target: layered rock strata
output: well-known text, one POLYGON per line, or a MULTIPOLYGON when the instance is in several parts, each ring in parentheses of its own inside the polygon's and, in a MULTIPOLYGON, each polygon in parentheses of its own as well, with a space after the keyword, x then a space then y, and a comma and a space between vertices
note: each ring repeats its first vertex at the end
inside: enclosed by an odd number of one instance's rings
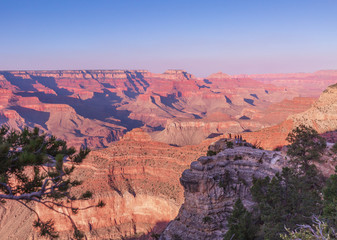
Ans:
POLYGON ((328 140, 333 142, 337 141, 336 134, 332 133, 337 130, 337 85, 332 85, 327 88, 321 95, 318 100, 314 102, 310 108, 303 112, 291 115, 286 120, 279 124, 271 127, 265 128, 256 132, 248 133, 244 133, 243 136, 248 142, 255 143, 262 147, 266 149, 271 149, 288 144, 286 140, 287 135, 297 126, 303 124, 307 126, 311 127, 315 129, 321 134, 327 137, 328 140), (330 132, 330 134, 326 134, 324 133, 330 132))
POLYGON ((172 120, 184 119, 192 125, 197 125, 205 122, 202 133, 198 133, 198 137, 192 138, 199 141, 191 142, 187 140, 191 135, 191 127, 180 123, 181 134, 186 136, 184 141, 181 137, 176 139, 170 136, 170 130, 160 135, 157 140, 180 145, 199 143, 213 131, 222 133, 227 127, 232 131, 254 131, 282 121, 287 115, 279 115, 275 118, 269 116, 265 109, 285 99, 291 99, 301 94, 283 87, 257 81, 243 76, 235 77, 220 73, 210 75, 207 79, 198 78, 183 70, 169 70, 161 74, 152 73, 145 70, 68 70, 64 71, 0 71, 0 124, 4 123, 14 128, 19 129, 25 126, 38 127, 48 134, 53 134, 67 141, 71 145, 95 148, 107 147, 110 143, 119 139, 126 131, 146 125, 155 130, 169 128, 172 120), (221 118, 225 114, 227 118, 221 118))
MULTIPOLYGON (((96 204, 102 199, 107 205, 103 208, 90 208, 79 212, 75 215, 65 208, 59 210, 70 214, 80 230, 84 232, 87 239, 126 239, 154 233, 159 233, 166 227, 167 223, 176 216, 183 201, 183 189, 179 182, 180 175, 189 165, 193 161, 207 151, 208 142, 201 146, 175 147, 162 143, 152 141, 149 135, 141 129, 135 129, 125 135, 122 140, 114 143, 109 148, 92 151, 82 164, 78 165, 73 174, 75 179, 84 181, 82 186, 73 189, 73 194, 79 194, 86 190, 92 191, 94 195, 93 199, 86 201, 80 201, 73 206, 84 208, 96 204)), ((0 226, 7 226, 11 224, 10 236, 14 236, 18 239, 39 239, 37 233, 31 228, 35 216, 25 208, 20 208, 21 214, 13 210, 13 206, 4 204, 4 211, 0 210, 0 226), (22 222, 26 217, 27 223, 22 230, 22 222), (17 230, 18 234, 14 234, 17 230)), ((54 219, 56 230, 60 232, 60 239, 70 239, 72 235, 72 226, 69 220, 62 215, 49 210, 37 204, 36 210, 44 220, 54 219)))

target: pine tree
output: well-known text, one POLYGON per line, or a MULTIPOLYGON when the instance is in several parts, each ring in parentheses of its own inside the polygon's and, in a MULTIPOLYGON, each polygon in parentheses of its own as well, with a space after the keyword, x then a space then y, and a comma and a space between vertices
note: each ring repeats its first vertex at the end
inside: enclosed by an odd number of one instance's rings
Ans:
POLYGON ((229 229, 224 237, 224 240, 229 240, 233 239, 240 240, 253 240, 255 237, 257 229, 253 221, 252 214, 246 210, 246 209, 239 198, 236 202, 232 213, 228 220, 228 225, 229 229))
MULTIPOLYGON (((72 187, 81 185, 81 181, 73 180, 71 176, 76 166, 82 162, 89 152, 89 149, 81 149, 77 154, 74 148, 68 148, 66 142, 55 137, 40 133, 38 128, 31 130, 26 128, 19 132, 11 130, 6 126, 0 127, 0 198, 2 205, 7 201, 15 201, 23 205, 35 213, 37 218, 33 227, 39 228, 41 236, 57 237, 57 232, 55 232, 52 219, 46 221, 42 221, 36 211, 27 204, 29 202, 34 202, 42 205, 51 210, 67 216, 73 225, 74 231, 74 237, 78 239, 84 236, 77 228, 76 225, 69 214, 59 212, 56 208, 63 207, 68 209, 75 214, 81 209, 73 207, 71 202, 81 199, 87 199, 92 196, 92 192, 86 191, 81 195, 77 196, 72 195, 70 191, 72 187), (70 204, 64 204, 61 200, 65 200, 70 204)), ((100 207, 105 205, 101 201, 95 206, 100 207)))
POLYGON ((317 131, 310 127, 303 125, 299 125, 301 126, 296 127, 293 131, 289 133, 286 139, 289 142, 287 154, 291 157, 290 162, 294 164, 295 167, 299 167, 302 171, 306 171, 309 166, 314 162, 319 162, 322 155, 326 147, 326 142, 324 138, 319 135, 317 131))
POLYGON ((291 168, 283 168, 282 173, 277 173, 275 177, 262 179, 254 179, 251 191, 254 199, 258 204, 258 208, 260 212, 260 216, 262 223, 262 232, 265 239, 280 239, 279 234, 285 232, 285 226, 292 230, 299 224, 310 224, 312 214, 319 214, 321 209, 320 191, 317 189, 312 189, 310 184, 307 184, 303 177, 298 176, 291 168))
POLYGON ((288 136, 287 140, 291 143, 288 147, 288 154, 291 158, 290 167, 283 168, 281 173, 277 173, 272 179, 268 178, 262 179, 254 179, 251 191, 253 198, 258 204, 258 209, 260 213, 260 217, 262 222, 261 230, 265 239, 280 239, 280 233, 286 233, 284 226, 292 230, 299 224, 310 224, 312 215, 319 215, 322 209, 321 191, 324 182, 316 167, 313 163, 318 162, 326 146, 326 142, 314 129, 301 125, 292 131, 288 136))
POLYGON ((327 181, 325 188, 323 190, 323 198, 324 196, 323 205, 323 213, 322 217, 326 219, 327 219, 328 224, 332 226, 335 229, 337 229, 337 166, 335 170, 336 174, 331 175, 327 181))

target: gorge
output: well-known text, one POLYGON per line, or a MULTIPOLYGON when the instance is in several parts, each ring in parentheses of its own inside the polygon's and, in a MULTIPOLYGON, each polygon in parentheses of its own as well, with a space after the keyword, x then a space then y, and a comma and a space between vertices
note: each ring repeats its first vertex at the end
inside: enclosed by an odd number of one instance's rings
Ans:
MULTIPOLYGON (((221 73, 213 74, 204 79, 196 77, 182 70, 169 70, 162 74, 151 73, 147 71, 107 70, 78 71, 0 71, 0 122, 16 129, 36 126, 46 133, 54 135, 77 147, 89 147, 94 149, 73 174, 85 182, 83 187, 94 192, 94 199, 82 205, 86 206, 102 199, 107 203, 104 209, 83 211, 73 216, 80 229, 84 231, 88 239, 126 239, 138 238, 149 239, 165 230, 160 239, 173 239, 174 234, 182 235, 186 239, 220 239, 226 229, 226 219, 231 211, 236 198, 241 197, 248 210, 253 204, 248 191, 253 177, 272 176, 286 164, 285 152, 273 151, 276 147, 286 145, 285 137, 297 124, 305 124, 313 127, 321 133, 329 132, 331 140, 336 129, 334 104, 337 94, 335 86, 328 86, 337 82, 337 71, 319 71, 311 74, 247 75, 231 76, 221 73), (266 150, 254 149, 250 147, 236 146, 232 149, 223 149, 215 156, 205 156, 210 144, 219 144, 220 139, 227 138, 228 134, 241 135, 250 143, 257 143, 266 150), (226 188, 220 187, 219 182, 226 176, 233 180, 226 188), (212 220, 206 224, 202 221, 208 215, 212 220), (236 155, 241 155, 242 159, 234 160, 236 155), (313 87, 307 89, 308 84, 313 87)), ((32 218, 28 210, 10 205, 0 211, 1 236, 11 236, 18 238, 24 235, 35 240, 39 236, 28 223, 22 227, 23 220, 32 218), (15 219, 7 212, 18 210, 15 219), (8 223, 12 223, 9 231, 5 230, 8 223)), ((53 218, 62 238, 67 239, 71 234, 71 226, 66 219, 39 206, 35 206, 43 219, 53 218)), ((327 173, 333 173, 333 163, 328 159, 324 168, 327 173)))

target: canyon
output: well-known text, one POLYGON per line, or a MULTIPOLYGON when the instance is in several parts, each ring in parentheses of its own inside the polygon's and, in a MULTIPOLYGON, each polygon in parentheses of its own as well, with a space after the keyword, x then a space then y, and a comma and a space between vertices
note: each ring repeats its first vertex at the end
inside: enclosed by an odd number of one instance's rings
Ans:
MULTIPOLYGON (((81 71, 0 71, 0 123, 18 129, 37 126, 46 133, 54 135, 77 147, 89 147, 94 149, 73 174, 85 183, 80 187, 94 192, 94 199, 78 202, 79 206, 86 207, 103 200, 107 205, 101 209, 90 209, 71 216, 89 239, 149 239, 165 230, 160 239, 174 239, 175 235, 188 239, 220 239, 226 228, 226 219, 230 213, 235 199, 242 198, 245 206, 249 209, 254 205, 248 190, 253 177, 271 176, 286 164, 284 151, 272 151, 277 147, 286 145, 286 136, 292 129, 300 124, 311 126, 333 140, 337 124, 335 101, 337 97, 337 87, 329 85, 337 82, 337 71, 320 71, 310 74, 250 75, 231 76, 223 73, 213 74, 206 78, 198 78, 182 70, 169 70, 160 75, 143 70, 85 70, 81 71), (231 150, 219 145, 230 132, 233 136, 239 134, 250 143, 260 146, 267 150, 254 149, 250 146, 236 146, 231 150), (205 156, 209 146, 219 150, 217 156, 205 156), (228 186, 219 183, 227 177, 232 180, 228 186), (207 215, 212 221, 203 222, 207 215), (243 158, 234 160, 239 155, 243 158)), ((23 207, 11 203, 0 211, 0 236, 16 238, 26 236, 30 239, 38 239, 38 234, 31 226, 34 217, 23 207)), ((35 209, 43 219, 55 219, 55 225, 62 239, 68 239, 71 235, 71 225, 67 218, 36 205, 35 209)), ((328 159, 324 168, 327 173, 333 172, 333 165, 328 159)))
POLYGON ((114 141, 118 140, 128 131, 134 128, 145 127, 154 140, 179 145, 198 144, 212 133, 219 133, 229 132, 236 133, 254 131, 280 123, 291 113, 297 113, 307 109, 320 92, 333 82, 337 81, 336 71, 320 71, 310 74, 257 75, 247 76, 243 75, 231 76, 220 72, 211 75, 206 78, 199 78, 183 70, 168 70, 161 74, 153 73, 143 70, 64 70, 62 71, 0 71, 0 124, 6 124, 15 129, 21 129, 25 126, 32 127, 36 126, 48 134, 53 134, 67 141, 71 145, 78 147, 89 147, 93 149, 106 147, 114 141), (309 84, 310 90, 304 90, 309 84))

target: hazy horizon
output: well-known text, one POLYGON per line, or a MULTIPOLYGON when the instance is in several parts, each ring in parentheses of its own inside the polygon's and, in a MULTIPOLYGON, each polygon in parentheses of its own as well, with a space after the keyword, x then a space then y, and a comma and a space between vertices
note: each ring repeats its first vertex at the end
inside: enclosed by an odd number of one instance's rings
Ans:
POLYGON ((203 1, 175 0, 167 2, 150 0, 138 1, 134 0, 116 1, 103 0, 98 2, 90 1, 53 1, 34 0, 30 1, 1 1, 0 6, 2 13, 0 17, 0 26, 4 35, 0 40, 0 70, 60 70, 93 69, 145 69, 152 72, 161 73, 168 69, 183 69, 201 78, 220 71, 232 75, 243 74, 314 72, 318 70, 337 69, 337 32, 333 30, 337 21, 337 2, 332 0, 316 1, 284 1, 280 2, 268 1, 217 1, 207 2, 203 1))
POLYGON ((274 74, 307 74, 314 73, 320 71, 337 71, 337 67, 336 69, 318 69, 314 71, 300 72, 301 71, 295 72, 274 72, 254 73, 247 73, 229 74, 225 72, 220 71, 216 71, 208 74, 204 76, 199 76, 185 69, 179 68, 175 69, 169 68, 161 72, 157 72, 151 71, 148 69, 143 69, 139 68, 133 69, 102 69, 96 68, 98 69, 0 69, 0 72, 22 71, 120 71, 118 70, 125 71, 140 71, 144 70, 157 74, 162 74, 167 70, 183 70, 193 75, 198 78, 204 78, 209 76, 209 75, 221 72, 225 74, 227 74, 231 76, 242 75, 253 75, 274 74))

